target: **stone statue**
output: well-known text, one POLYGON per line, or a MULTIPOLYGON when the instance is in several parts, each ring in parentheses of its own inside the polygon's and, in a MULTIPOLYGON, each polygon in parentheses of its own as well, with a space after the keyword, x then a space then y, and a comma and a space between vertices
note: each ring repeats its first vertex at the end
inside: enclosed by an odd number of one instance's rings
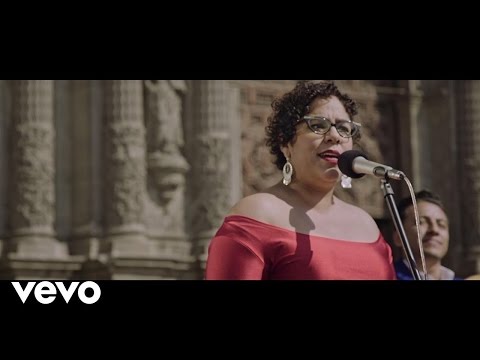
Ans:
POLYGON ((167 205, 174 197, 178 189, 183 189, 184 183, 184 176, 189 167, 182 153, 184 141, 182 118, 182 104, 183 96, 186 91, 186 84, 184 80, 146 80, 146 117, 148 164, 149 178, 149 187, 156 203, 161 206, 167 205))
POLYGON ((182 118, 183 98, 187 88, 184 80, 145 80, 145 112, 147 147, 147 165, 148 171, 147 184, 148 194, 146 204, 147 215, 146 219, 149 236, 155 239, 175 240, 184 237, 184 209, 183 205, 184 199, 185 175, 189 168, 188 164, 183 155, 184 135, 182 118))

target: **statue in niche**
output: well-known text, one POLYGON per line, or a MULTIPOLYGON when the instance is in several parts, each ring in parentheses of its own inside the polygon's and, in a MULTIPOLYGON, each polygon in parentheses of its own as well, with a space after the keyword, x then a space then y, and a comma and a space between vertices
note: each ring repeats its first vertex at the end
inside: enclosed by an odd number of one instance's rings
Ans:
POLYGON ((148 179, 149 194, 153 195, 153 199, 158 206, 167 206, 176 196, 179 191, 183 190, 185 182, 185 174, 188 169, 188 165, 183 157, 179 154, 174 154, 155 152, 148 155, 148 168, 149 172, 148 179))
POLYGON ((183 189, 185 181, 184 176, 189 167, 182 153, 184 142, 182 119, 182 108, 183 96, 186 91, 186 84, 184 80, 145 80, 146 92, 146 119, 148 163, 149 192, 157 204, 161 206, 167 206, 174 198, 179 189, 183 189))
POLYGON ((184 136, 182 119, 183 97, 186 91, 186 84, 184 80, 145 80, 145 112, 147 147, 147 164, 148 170, 147 183, 148 195, 146 201, 146 223, 149 234, 152 238, 178 239, 184 237, 184 210, 183 206, 185 181, 185 174, 188 170, 189 166, 182 153, 184 145, 184 136))

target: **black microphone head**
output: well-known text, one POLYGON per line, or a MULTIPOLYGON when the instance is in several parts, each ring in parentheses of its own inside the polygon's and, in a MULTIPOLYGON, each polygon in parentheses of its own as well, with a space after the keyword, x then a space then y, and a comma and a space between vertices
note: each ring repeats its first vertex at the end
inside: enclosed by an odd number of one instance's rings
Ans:
POLYGON ((355 158, 359 157, 363 157, 368 160, 368 158, 363 152, 356 150, 350 150, 341 154, 338 158, 338 166, 342 173, 352 178, 361 178, 366 174, 359 174, 353 171, 353 162, 355 158))

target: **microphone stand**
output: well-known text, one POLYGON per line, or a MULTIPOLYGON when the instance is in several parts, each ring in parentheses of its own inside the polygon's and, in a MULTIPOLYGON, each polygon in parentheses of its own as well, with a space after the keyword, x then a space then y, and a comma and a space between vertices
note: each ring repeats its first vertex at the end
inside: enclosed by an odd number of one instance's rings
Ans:
POLYGON ((392 188, 388 180, 388 173, 386 173, 384 179, 381 179, 381 187, 384 193, 384 197, 386 201, 391 215, 395 225, 396 230, 399 235, 402 242, 403 247, 405 251, 406 255, 414 280, 421 280, 420 275, 415 262, 404 228, 393 197, 394 193, 392 188))

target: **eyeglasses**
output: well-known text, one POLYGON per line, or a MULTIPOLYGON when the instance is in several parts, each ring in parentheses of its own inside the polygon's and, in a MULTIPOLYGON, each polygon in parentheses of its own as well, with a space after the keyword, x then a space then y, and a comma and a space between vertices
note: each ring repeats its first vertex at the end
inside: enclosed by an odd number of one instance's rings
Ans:
POLYGON ((340 136, 345 138, 349 138, 355 136, 359 131, 361 124, 354 122, 350 120, 337 120, 336 123, 332 123, 329 119, 321 116, 304 116, 303 118, 297 121, 297 124, 304 120, 307 124, 311 131, 317 134, 323 135, 329 132, 332 126, 335 127, 340 136))

